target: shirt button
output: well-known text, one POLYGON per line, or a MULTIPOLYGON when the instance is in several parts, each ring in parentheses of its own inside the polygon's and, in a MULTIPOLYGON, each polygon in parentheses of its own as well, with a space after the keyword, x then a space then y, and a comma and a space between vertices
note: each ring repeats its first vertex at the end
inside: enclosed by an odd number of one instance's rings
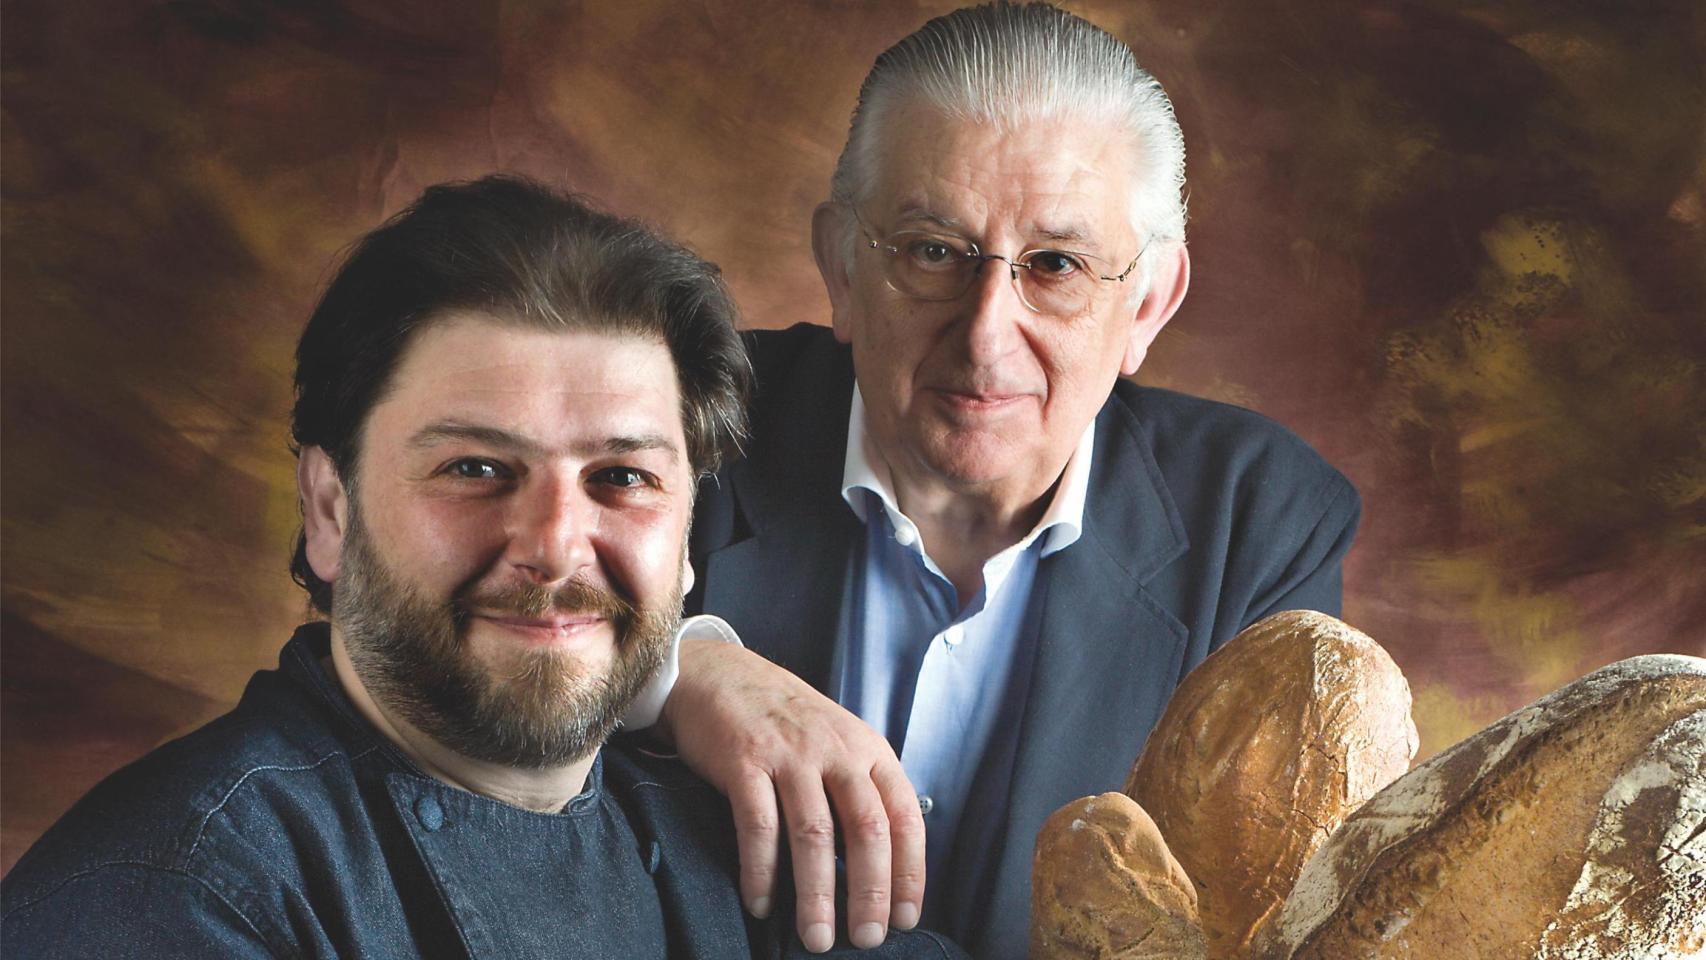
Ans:
POLYGON ((960 644, 964 639, 964 630, 963 626, 957 624, 949 627, 943 632, 942 637, 945 643, 950 647, 954 647, 960 644))
POLYGON ((911 547, 917 540, 917 533, 911 526, 901 527, 895 529, 894 538, 897 543, 904 547, 911 547))
POLYGON ((929 795, 918 795, 918 799, 920 810, 922 815, 928 816, 934 808, 934 800, 929 795))
POLYGON ((436 800, 428 796, 419 799, 415 805, 415 810, 417 817, 423 828, 430 832, 437 832, 444 824, 444 816, 442 808, 436 800))

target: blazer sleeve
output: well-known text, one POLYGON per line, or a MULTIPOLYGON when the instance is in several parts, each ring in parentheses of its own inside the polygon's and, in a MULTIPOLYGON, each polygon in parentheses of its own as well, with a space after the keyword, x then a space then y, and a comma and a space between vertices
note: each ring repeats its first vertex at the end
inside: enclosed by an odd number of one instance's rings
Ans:
POLYGON ((1341 617, 1343 587, 1342 562, 1354 539, 1360 519, 1361 507, 1360 497, 1350 483, 1336 474, 1331 488, 1324 497, 1326 504, 1319 517, 1309 526, 1290 559, 1267 589, 1253 598, 1246 625, 1274 613, 1290 610, 1312 610, 1341 617))

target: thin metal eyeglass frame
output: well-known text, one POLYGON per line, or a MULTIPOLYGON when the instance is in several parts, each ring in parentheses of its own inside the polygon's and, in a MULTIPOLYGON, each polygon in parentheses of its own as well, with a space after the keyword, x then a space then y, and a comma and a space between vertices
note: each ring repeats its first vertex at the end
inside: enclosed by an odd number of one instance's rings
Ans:
MULTIPOLYGON (((970 289, 985 263, 991 260, 1000 260, 1009 267, 1010 279, 1016 284, 1021 301, 1036 314, 1046 312, 1033 305, 1025 294, 1025 286, 1019 282, 1018 269, 1032 270, 1034 266, 1025 260, 1038 254, 1053 253, 1084 260, 1093 259, 1090 255, 1073 251, 1039 247, 1023 251, 1015 257, 982 252, 977 242, 963 237, 972 249, 960 255, 965 261, 978 260, 977 266, 966 276, 965 285, 957 293, 942 297, 928 297, 902 290, 889 279, 885 269, 885 282, 899 294, 928 302, 944 302, 960 298, 970 289)), ((891 258, 902 255, 899 247, 885 241, 879 241, 872 237, 870 229, 853 205, 847 204, 869 248, 886 251, 891 258)), ((1125 269, 1115 276, 1107 276, 1096 273, 1088 274, 1099 281, 1124 282, 1135 268, 1149 245, 1147 239, 1125 269)))

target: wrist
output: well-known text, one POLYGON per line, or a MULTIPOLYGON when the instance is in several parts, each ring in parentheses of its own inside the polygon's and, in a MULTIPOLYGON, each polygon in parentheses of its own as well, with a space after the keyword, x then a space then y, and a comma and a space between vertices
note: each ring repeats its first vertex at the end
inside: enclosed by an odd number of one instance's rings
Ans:
POLYGON ((673 743, 674 739, 668 720, 666 707, 680 676, 681 650, 684 641, 690 645, 699 642, 730 643, 742 647, 739 636, 726 621, 710 614, 684 618, 671 637, 663 662, 624 713, 621 722, 623 728, 631 731, 644 729, 673 743))

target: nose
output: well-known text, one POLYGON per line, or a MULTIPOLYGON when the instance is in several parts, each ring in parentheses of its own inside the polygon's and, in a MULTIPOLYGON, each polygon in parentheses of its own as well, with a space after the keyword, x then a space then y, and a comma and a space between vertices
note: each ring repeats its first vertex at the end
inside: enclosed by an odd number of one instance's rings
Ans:
POLYGON ((1029 312, 1018 292, 1018 269, 1003 258, 990 257, 982 264, 972 286, 972 296, 967 306, 969 313, 963 326, 969 360, 977 365, 986 365, 1004 356, 1015 348, 1019 338, 1019 322, 1029 312))
POLYGON ((515 493, 506 518, 506 561, 534 583, 549 584, 566 580, 595 563, 591 536, 596 507, 574 478, 538 473, 529 476, 515 493))

